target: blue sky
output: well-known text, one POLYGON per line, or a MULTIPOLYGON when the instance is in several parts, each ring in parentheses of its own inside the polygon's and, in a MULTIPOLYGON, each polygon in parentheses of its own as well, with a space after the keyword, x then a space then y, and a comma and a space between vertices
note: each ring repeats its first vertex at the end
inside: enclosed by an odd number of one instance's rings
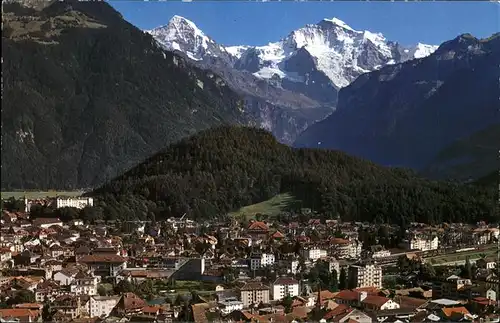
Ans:
POLYGON ((386 38, 407 45, 418 43, 438 44, 464 33, 470 33, 477 37, 487 37, 500 30, 500 4, 496 2, 373 2, 289 2, 205 1, 179 2, 109 1, 127 20, 142 29, 150 29, 167 23, 173 15, 179 15, 190 19, 202 30, 219 43, 227 45, 262 45, 279 40, 292 31, 310 23, 315 23, 324 18, 339 18, 355 29, 383 33, 386 38))

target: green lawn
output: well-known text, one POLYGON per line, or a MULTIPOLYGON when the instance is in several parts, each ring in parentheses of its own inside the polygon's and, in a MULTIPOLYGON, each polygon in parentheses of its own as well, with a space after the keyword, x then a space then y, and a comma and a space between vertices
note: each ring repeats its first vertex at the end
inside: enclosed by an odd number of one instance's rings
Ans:
POLYGON ((236 211, 229 213, 229 215, 234 217, 243 218, 246 220, 254 218, 257 213, 265 214, 271 217, 275 216, 288 209, 294 204, 299 203, 293 196, 287 193, 277 195, 269 200, 243 207, 236 211))
POLYGON ((74 197, 82 195, 85 192, 81 191, 12 191, 10 192, 1 192, 1 199, 7 199, 13 197, 17 199, 23 198, 25 196, 30 199, 35 199, 48 197, 65 196, 69 196, 74 197))

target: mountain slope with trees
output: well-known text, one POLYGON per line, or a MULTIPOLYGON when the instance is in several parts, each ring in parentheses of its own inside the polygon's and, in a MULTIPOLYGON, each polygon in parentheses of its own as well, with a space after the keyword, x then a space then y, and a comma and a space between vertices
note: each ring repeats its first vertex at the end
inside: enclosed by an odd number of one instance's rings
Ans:
POLYGON ((500 75, 500 33, 482 40, 466 34, 442 44, 434 53, 427 57, 384 67, 378 71, 363 74, 352 83, 340 91, 337 110, 326 119, 313 125, 304 131, 295 142, 294 146, 315 148, 336 149, 388 166, 410 167, 419 171, 425 168, 445 148, 461 138, 466 138, 493 125, 500 125, 500 115, 498 111, 498 75, 500 75))
POLYGON ((194 67, 179 56, 163 50, 151 36, 125 21, 121 15, 105 2, 57 1, 29 8, 16 2, 3 4, 3 27, 2 38, 4 91, 2 111, 2 189, 72 189, 96 186, 137 164, 172 142, 203 129, 222 124, 254 124, 254 116, 244 110, 242 98, 231 90, 219 76, 194 67))
POLYGON ((452 179, 466 181, 483 177, 492 172, 500 169, 499 151, 500 149, 500 124, 496 124, 487 128, 472 134, 472 135, 458 140, 452 144, 444 148, 434 159, 421 173, 425 176, 440 179, 452 179))
POLYGON ((294 149, 281 144, 268 132, 254 128, 222 126, 204 131, 171 145, 139 165, 91 193, 101 200, 108 217, 162 218, 181 215, 185 212, 196 219, 217 217, 244 206, 266 200, 280 193, 288 192, 304 202, 304 207, 309 207, 330 218, 340 217, 346 221, 363 221, 401 223, 408 223, 413 221, 435 223, 446 221, 456 222, 485 220, 489 222, 494 221, 495 189, 433 181, 420 178, 411 171, 381 167, 371 162, 346 155, 342 152, 313 149, 294 149))

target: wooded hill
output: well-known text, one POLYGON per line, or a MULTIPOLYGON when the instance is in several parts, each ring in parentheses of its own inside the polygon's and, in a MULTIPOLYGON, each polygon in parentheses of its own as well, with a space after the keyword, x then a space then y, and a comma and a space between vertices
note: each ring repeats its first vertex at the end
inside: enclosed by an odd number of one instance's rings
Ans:
POLYGON ((2 68, 4 84, 2 115, 2 189, 47 189, 70 190, 97 186, 115 177, 173 142, 214 125, 227 124, 253 124, 253 117, 242 109, 243 99, 230 89, 219 76, 192 66, 179 56, 163 50, 150 35, 130 24, 105 1, 67 1, 39 2, 40 6, 32 8, 16 2, 3 5, 2 18, 2 50, 4 61, 2 68))
POLYGON ((91 193, 101 199, 106 211, 111 217, 136 218, 179 216, 185 212, 197 219, 217 217, 244 206, 269 199, 279 193, 288 192, 304 202, 303 206, 311 208, 330 218, 339 216, 344 220, 398 223, 416 221, 429 223, 495 221, 495 188, 425 180, 408 170, 384 168, 368 161, 349 156, 343 152, 311 149, 294 149, 278 143, 271 134, 263 130, 245 127, 223 126, 204 131, 171 145, 132 169, 91 193))

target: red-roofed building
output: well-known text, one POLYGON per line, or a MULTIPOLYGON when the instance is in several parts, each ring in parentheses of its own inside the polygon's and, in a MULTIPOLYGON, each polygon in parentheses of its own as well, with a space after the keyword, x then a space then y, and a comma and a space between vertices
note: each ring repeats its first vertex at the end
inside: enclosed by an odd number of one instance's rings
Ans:
POLYGON ((277 231, 271 235, 271 239, 278 240, 280 240, 286 237, 279 231, 277 231))
POLYGON ((127 268, 127 264, 126 259, 118 255, 114 254, 97 254, 93 255, 86 255, 80 258, 78 261, 80 263, 86 264, 91 271, 93 271, 96 276, 107 277, 114 277, 118 275, 118 273, 127 268))
POLYGON ((261 221, 251 221, 249 225, 247 231, 248 234, 254 238, 259 239, 264 239, 268 236, 269 232, 269 228, 266 223, 265 223, 261 221))
POLYGON ((359 292, 359 298, 361 306, 365 309, 374 311, 399 309, 400 305, 392 300, 386 297, 373 295, 369 295, 365 292, 359 292))
POLYGON ((39 311, 23 308, 16 308, 14 309, 0 309, 0 317, 1 319, 6 321, 19 320, 19 322, 35 322, 41 313, 39 311))

